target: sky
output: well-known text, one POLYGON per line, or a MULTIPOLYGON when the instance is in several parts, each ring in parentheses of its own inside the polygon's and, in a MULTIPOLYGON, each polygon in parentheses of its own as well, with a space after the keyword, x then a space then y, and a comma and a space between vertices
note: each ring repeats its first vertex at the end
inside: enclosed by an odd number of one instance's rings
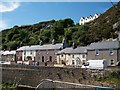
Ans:
MULTIPOLYGON (((6 29, 11 28, 16 25, 19 26, 24 25, 28 25, 33 24, 44 21, 54 20, 58 20, 67 18, 71 18, 74 22, 74 23, 78 23, 81 17, 86 17, 90 15, 94 15, 96 13, 101 14, 99 13, 103 13, 111 7, 112 7, 112 4, 110 2, 1 2, 0 5, 0 31, 6 29)), ((113 4, 116 4, 115 1, 113 4)))

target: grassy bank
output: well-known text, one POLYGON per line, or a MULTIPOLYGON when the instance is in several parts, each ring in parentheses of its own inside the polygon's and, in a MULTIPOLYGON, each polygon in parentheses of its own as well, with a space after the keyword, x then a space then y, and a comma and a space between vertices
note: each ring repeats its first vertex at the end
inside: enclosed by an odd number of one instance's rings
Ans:
POLYGON ((115 86, 113 87, 118 87, 120 84, 120 72, 119 71, 117 72, 112 72, 108 75, 103 77, 97 77, 95 80, 102 83, 103 84, 105 84, 109 86, 110 85, 115 86))
POLYGON ((0 90, 16 90, 17 84, 15 83, 4 83, 0 84, 0 90))

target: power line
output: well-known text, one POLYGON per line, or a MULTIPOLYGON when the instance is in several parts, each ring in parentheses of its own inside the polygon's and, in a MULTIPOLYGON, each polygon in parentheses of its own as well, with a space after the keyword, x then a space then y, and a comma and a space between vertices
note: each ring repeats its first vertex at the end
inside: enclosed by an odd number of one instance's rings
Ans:
POLYGON ((115 4, 114 6, 114 2, 113 4, 112 0, 109 0, 113 7, 115 7, 115 9, 119 11, 119 10, 115 4))
POLYGON ((109 0, 112 5, 113 7, 114 5, 114 3, 110 0, 109 0))

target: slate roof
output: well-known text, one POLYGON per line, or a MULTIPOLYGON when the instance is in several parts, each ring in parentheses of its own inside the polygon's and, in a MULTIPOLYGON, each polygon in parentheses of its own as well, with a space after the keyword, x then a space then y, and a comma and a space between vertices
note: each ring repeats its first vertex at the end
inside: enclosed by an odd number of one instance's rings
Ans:
POLYGON ((55 45, 51 44, 39 45, 38 45, 24 46, 17 49, 17 51, 28 50, 44 50, 48 49, 46 50, 53 49, 58 49, 62 48, 62 43, 57 43, 59 44, 53 44, 55 45))
POLYGON ((1 51, 0 54, 3 55, 11 55, 9 54, 13 55, 11 54, 15 55, 16 53, 17 52, 13 50, 11 51, 1 51))
POLYGON ((99 49, 116 49, 120 48, 120 41, 102 41, 104 42, 91 43, 89 47, 88 45, 88 50, 99 49))
POLYGON ((58 52, 57 54, 63 54, 61 53, 70 54, 74 54, 83 53, 87 53, 87 47, 78 47, 74 49, 71 47, 67 48, 66 48, 58 52))

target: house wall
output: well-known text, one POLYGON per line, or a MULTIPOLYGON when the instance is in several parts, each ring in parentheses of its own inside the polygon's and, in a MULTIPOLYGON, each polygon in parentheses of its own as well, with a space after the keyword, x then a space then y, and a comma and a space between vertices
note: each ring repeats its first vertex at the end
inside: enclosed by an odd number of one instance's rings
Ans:
POLYGON ((120 49, 118 49, 118 60, 120 63, 120 49))
POLYGON ((80 66, 83 64, 83 60, 86 61, 86 54, 67 54, 66 57, 66 59, 67 65, 71 65, 80 66), (85 56, 83 59, 83 55, 85 56))
POLYGON ((67 64, 65 65, 69 65, 72 66, 70 65, 77 66, 81 66, 83 64, 83 60, 87 61, 86 60, 86 54, 84 54, 85 57, 83 59, 83 54, 62 54, 64 55, 61 54, 59 55, 57 55, 57 60, 58 64, 62 64, 62 60, 67 64))
POLYGON ((115 66, 117 61, 118 56, 117 55, 117 50, 113 50, 114 54, 112 55, 109 54, 109 50, 99 50, 99 55, 97 55, 95 54, 95 50, 88 50, 87 60, 93 60, 102 59, 106 59, 107 61, 107 63, 109 66, 115 66), (111 60, 114 60, 114 64, 112 65, 111 64, 111 60))
POLYGON ((84 25, 85 21, 82 17, 79 22, 80 25, 84 25))
POLYGON ((27 51, 23 51, 22 54, 22 60, 27 60, 27 56, 31 56, 31 57, 34 62, 36 55, 36 50, 25 50, 27 51), (26 52, 26 56, 25 54, 26 52), (25 59, 25 57, 26 57, 26 58, 25 59))
POLYGON ((16 51, 16 60, 23 60, 22 57, 22 52, 24 51, 16 51))
POLYGON ((57 54, 57 64, 62 64, 62 61, 66 62, 66 55, 64 54, 57 54))
POLYGON ((1 55, 2 62, 3 61, 15 61, 15 55, 13 54, 8 55, 10 54, 6 55, 1 55))
POLYGON ((80 19, 79 23, 80 25, 84 25, 84 24, 93 20, 99 17, 99 15, 95 14, 93 17, 89 16, 90 17, 85 17, 85 19, 83 18, 80 19))
POLYGON ((48 61, 48 62, 57 62, 57 57, 56 54, 59 50, 55 50, 53 49, 53 50, 40 50, 40 51, 38 50, 36 51, 36 60, 38 62, 40 61, 40 62, 45 62, 48 61), (44 57, 44 61, 42 61, 42 57, 44 57), (50 58, 52 58, 50 59, 50 58), (50 61, 51 60, 51 61, 50 61))

